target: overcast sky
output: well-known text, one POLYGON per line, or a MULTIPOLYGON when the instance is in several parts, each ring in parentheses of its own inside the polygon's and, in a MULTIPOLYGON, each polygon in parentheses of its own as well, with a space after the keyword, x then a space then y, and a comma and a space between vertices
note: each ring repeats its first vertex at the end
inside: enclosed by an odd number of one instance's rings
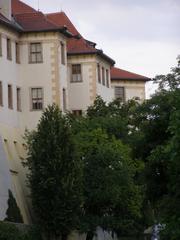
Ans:
MULTIPOLYGON (((116 61, 116 66, 121 68, 127 70, 150 77, 160 74, 165 74, 169 72, 171 67, 175 66, 177 61, 176 60, 177 55, 180 54, 180 0, 39 0, 39 6, 40 10, 46 13, 59 11, 63 10, 68 16, 78 30, 86 39, 91 40, 97 43, 97 47, 104 50, 103 51, 116 61)), ((36 9, 38 9, 38 0, 22 0, 36 9)), ((151 85, 149 85, 146 91, 151 92, 151 85)))

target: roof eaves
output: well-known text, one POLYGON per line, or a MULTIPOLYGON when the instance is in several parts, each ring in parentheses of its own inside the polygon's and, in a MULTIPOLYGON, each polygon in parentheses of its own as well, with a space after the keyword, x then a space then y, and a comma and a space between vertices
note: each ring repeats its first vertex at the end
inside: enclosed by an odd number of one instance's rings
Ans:
POLYGON ((12 23, 5 21, 1 19, 0 18, 0 23, 1 23, 7 27, 12 28, 10 29, 14 30, 18 32, 22 32, 22 28, 21 28, 18 26, 12 23))
POLYGON ((111 58, 105 54, 104 53, 102 50, 97 50, 97 55, 101 56, 103 58, 107 61, 111 63, 112 65, 112 67, 115 63, 115 61, 111 58))
POLYGON ((148 81, 152 81, 152 79, 150 78, 133 78, 119 77, 111 77, 111 80, 117 80, 115 81, 120 80, 125 80, 138 81, 146 81, 144 82, 148 81))
POLYGON ((35 32, 33 33, 44 32, 52 32, 56 31, 54 32, 59 32, 70 38, 74 37, 73 36, 67 29, 63 27, 64 28, 51 28, 47 29, 49 28, 45 29, 31 29, 27 30, 23 29, 22 32, 25 33, 31 33, 35 32))

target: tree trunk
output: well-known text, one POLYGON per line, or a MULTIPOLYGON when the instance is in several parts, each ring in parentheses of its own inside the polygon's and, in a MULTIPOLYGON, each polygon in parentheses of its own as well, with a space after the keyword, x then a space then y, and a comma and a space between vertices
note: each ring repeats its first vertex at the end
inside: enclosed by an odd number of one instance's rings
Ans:
POLYGON ((94 235, 93 231, 88 231, 87 233, 86 240, 92 240, 94 236, 94 235))

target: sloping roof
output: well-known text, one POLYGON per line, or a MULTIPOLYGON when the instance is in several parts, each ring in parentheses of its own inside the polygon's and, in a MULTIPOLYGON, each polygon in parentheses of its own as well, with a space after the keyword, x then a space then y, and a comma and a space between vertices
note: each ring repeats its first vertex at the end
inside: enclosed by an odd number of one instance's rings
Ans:
POLYGON ((39 12, 29 12, 31 13, 16 14, 14 17, 14 18, 23 29, 25 32, 32 31, 37 31, 42 30, 40 31, 47 30, 52 30, 60 28, 58 27, 54 24, 49 21, 48 20, 44 15, 43 13, 39 12))
POLYGON ((111 70, 111 80, 134 80, 149 81, 150 79, 150 78, 134 73, 118 68, 114 67, 112 67, 111 70))
POLYGON ((56 13, 52 13, 46 14, 47 18, 57 25, 60 26, 66 26, 70 32, 74 35, 80 35, 80 34, 70 20, 64 12, 58 12, 56 13))
POLYGON ((12 14, 14 15, 18 14, 29 13, 35 12, 37 11, 23 2, 19 0, 11 0, 12 8, 12 14))
POLYGON ((67 45, 68 55, 72 55, 89 54, 96 54, 100 56, 113 65, 115 63, 113 59, 103 53, 103 51, 95 48, 95 42, 93 46, 92 42, 85 40, 78 31, 67 16, 64 12, 61 12, 57 13, 51 13, 46 15, 48 19, 52 21, 54 23, 59 26, 67 26, 68 30, 74 34, 72 35, 79 36, 76 38, 72 38, 68 40, 67 45))
POLYGON ((63 26, 61 27, 52 22, 41 12, 37 11, 23 2, 19 0, 12 0, 12 13, 14 20, 21 28, 22 32, 41 32, 48 31, 59 31, 65 35, 69 37, 73 37, 71 33, 67 31, 67 28, 63 26))

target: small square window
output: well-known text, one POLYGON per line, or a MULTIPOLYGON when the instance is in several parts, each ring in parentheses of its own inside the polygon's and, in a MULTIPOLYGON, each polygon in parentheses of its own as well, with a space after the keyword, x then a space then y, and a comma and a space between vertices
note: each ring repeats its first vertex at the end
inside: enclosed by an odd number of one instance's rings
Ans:
POLYGON ((82 110, 72 110, 73 115, 78 116, 82 116, 82 110))

